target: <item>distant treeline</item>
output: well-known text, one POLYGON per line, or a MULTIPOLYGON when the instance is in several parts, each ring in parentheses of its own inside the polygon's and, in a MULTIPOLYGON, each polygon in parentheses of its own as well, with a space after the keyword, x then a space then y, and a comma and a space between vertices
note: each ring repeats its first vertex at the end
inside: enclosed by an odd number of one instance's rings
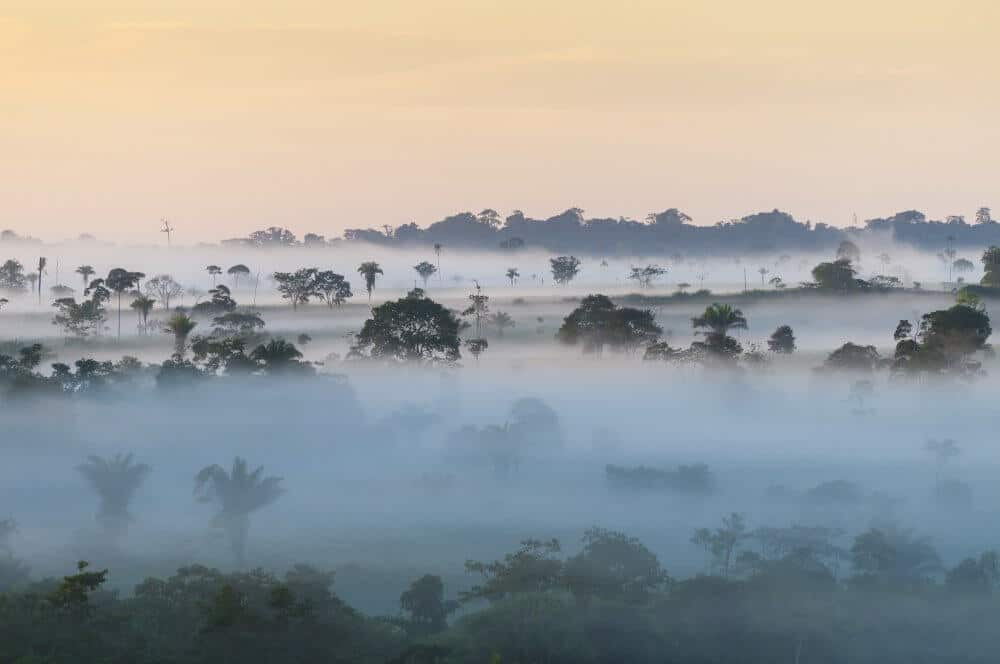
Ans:
MULTIPOLYGON (((534 219, 517 210, 505 218, 493 209, 456 214, 422 228, 415 224, 347 229, 339 239, 308 231, 301 239, 289 229, 273 226, 242 237, 222 241, 222 245, 262 247, 323 246, 359 241, 389 247, 455 248, 514 251, 525 248, 596 255, 724 255, 790 251, 829 251, 847 238, 864 241, 866 237, 884 237, 922 249, 938 252, 947 245, 979 247, 1000 243, 1000 223, 992 218, 990 208, 980 207, 971 223, 959 214, 933 221, 917 210, 902 211, 887 218, 868 219, 862 226, 839 228, 823 223, 802 222, 777 209, 705 226, 692 224, 693 218, 675 208, 648 215, 643 221, 626 218, 586 218, 583 209, 571 208, 547 219, 534 219)), ((40 243, 37 239, 8 230, 0 231, 0 243, 40 243)), ((94 236, 85 232, 78 240, 93 242, 94 236)))
POLYGON ((622 218, 586 218, 582 209, 572 208, 548 219, 532 219, 518 210, 504 219, 494 210, 454 215, 423 228, 411 223, 402 226, 346 230, 342 239, 328 240, 322 235, 307 233, 301 241, 287 229, 271 228, 223 243, 264 247, 301 245, 310 246, 359 241, 389 247, 410 247, 488 249, 514 251, 527 248, 598 255, 724 255, 789 251, 833 252, 843 240, 850 238, 863 243, 867 237, 887 238, 922 249, 936 252, 949 245, 979 247, 1000 243, 1000 223, 994 220, 988 208, 979 209, 972 224, 960 216, 951 216, 942 221, 928 219, 922 212, 910 210, 889 217, 867 220, 862 227, 837 228, 824 223, 801 222, 782 211, 763 212, 709 226, 693 225, 691 217, 674 208, 648 216, 645 221, 622 218))

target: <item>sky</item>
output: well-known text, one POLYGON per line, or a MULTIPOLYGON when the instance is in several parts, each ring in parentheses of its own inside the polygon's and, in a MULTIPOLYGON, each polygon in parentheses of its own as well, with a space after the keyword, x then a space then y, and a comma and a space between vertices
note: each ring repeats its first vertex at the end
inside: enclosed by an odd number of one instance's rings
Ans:
POLYGON ((273 224, 337 237, 344 229, 416 222, 423 226, 454 212, 487 208, 545 218, 575 205, 590 215, 642 218, 651 211, 678 206, 702 225, 776 207, 806 219, 840 225, 916 207, 935 217, 1000 206, 995 160, 1000 149, 1000 41, 995 36, 1000 4, 977 0, 848 0, 826 3, 779 0, 749 2, 452 0, 342 2, 326 0, 0 0, 0 226, 54 241, 88 231, 101 237, 156 242, 160 217, 172 220, 178 241, 219 240, 273 224))

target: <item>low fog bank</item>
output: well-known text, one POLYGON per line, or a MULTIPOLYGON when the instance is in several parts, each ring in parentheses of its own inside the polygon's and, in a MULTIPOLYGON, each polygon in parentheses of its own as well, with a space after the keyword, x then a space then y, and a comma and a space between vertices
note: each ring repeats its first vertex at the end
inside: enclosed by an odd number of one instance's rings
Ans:
MULTIPOLYGON (((892 334, 899 319, 917 320, 926 312, 951 306, 955 296, 949 292, 933 291, 872 294, 861 300, 833 295, 785 292, 770 296, 712 295, 676 298, 648 290, 639 294, 641 299, 632 302, 631 295, 619 296, 624 304, 651 309, 666 341, 675 346, 684 346, 699 338, 690 321, 713 302, 730 302, 744 311, 749 327, 731 333, 745 348, 754 345, 766 349, 768 336, 781 325, 790 325, 795 332, 797 349, 805 355, 798 361, 817 366, 828 353, 847 341, 874 346, 889 357, 895 344, 892 334)), ((6 353, 28 343, 44 343, 54 361, 72 361, 82 356, 115 360, 127 354, 148 362, 159 362, 172 351, 173 339, 161 330, 173 312, 155 307, 150 314, 148 332, 136 334, 136 312, 122 311, 122 339, 116 337, 117 311, 113 302, 108 307, 107 331, 84 342, 64 337, 64 330, 52 323, 52 308, 29 311, 5 310, 0 316, 6 353)), ((579 351, 556 346, 553 338, 564 319, 578 304, 581 296, 570 291, 553 293, 551 288, 537 293, 510 286, 483 291, 489 295, 491 311, 509 314, 512 325, 500 334, 489 325, 490 351, 479 361, 495 367, 520 362, 549 363, 580 362, 579 351)), ((370 305, 361 293, 354 301, 332 309, 318 302, 294 310, 276 303, 249 308, 261 314, 267 335, 293 340, 303 333, 309 336, 310 344, 301 348, 309 361, 328 362, 335 371, 338 360, 345 357, 357 333, 377 303, 402 294, 380 292, 370 305)), ((458 313, 469 305, 468 290, 439 291, 431 287, 427 295, 458 313)), ((211 331, 211 316, 196 316, 196 335, 211 331)), ((639 363, 639 357, 619 356, 605 363, 639 363)), ((993 300, 982 301, 988 314, 996 307, 993 300)))
POLYGON ((436 570, 463 588, 472 581, 460 571, 465 559, 495 559, 525 537, 560 537, 571 550, 584 529, 597 525, 638 536, 679 576, 701 572, 705 557, 689 541, 693 529, 712 525, 729 512, 742 512, 753 526, 800 524, 839 527, 852 536, 876 523, 897 523, 930 536, 948 562, 996 545, 990 533, 997 517, 997 449, 992 443, 992 396, 998 382, 902 384, 879 381, 862 409, 847 398, 853 381, 779 370, 735 376, 691 369, 668 370, 599 363, 565 364, 552 371, 475 367, 458 372, 352 369, 339 376, 262 384, 219 383, 174 393, 153 392, 111 400, 5 403, 1 502, 20 525, 15 547, 39 575, 56 574, 80 558, 117 563, 111 582, 125 590, 141 576, 196 561, 228 568, 233 564, 224 535, 210 525, 212 510, 193 499, 194 475, 206 465, 228 466, 237 455, 281 478, 287 493, 251 518, 249 562, 278 570, 300 561, 344 569, 345 588, 360 584, 348 599, 360 607, 385 611, 401 590, 389 582, 383 592, 366 593, 360 580, 372 574, 401 582, 409 570, 436 570), (110 546, 94 519, 98 498, 74 467, 91 454, 107 457, 126 451, 153 469, 129 510, 134 517, 127 536, 110 546), (705 491, 625 490, 609 481, 607 465, 664 469, 707 464, 711 480, 705 491), (558 424, 541 437, 511 449, 497 449, 476 432, 516 421, 511 407, 526 397, 550 408, 558 424), (971 491, 968 503, 942 505, 933 492, 942 472, 965 483, 971 491), (929 439, 955 438, 962 452, 942 469, 924 447, 929 439), (821 500, 809 492, 840 479, 854 488, 821 500))
MULTIPOLYGON (((383 270, 376 291, 376 302, 398 297, 418 285, 444 297, 461 297, 477 284, 497 294, 505 293, 520 296, 551 294, 553 283, 549 260, 558 254, 539 250, 489 251, 444 247, 438 255, 431 246, 402 249, 352 242, 335 246, 270 249, 201 245, 189 247, 124 247, 95 243, 48 246, 0 245, 0 261, 11 258, 23 264, 26 272, 34 271, 40 256, 46 257, 42 303, 35 296, 10 297, 9 311, 49 310, 49 287, 59 284, 72 288, 79 299, 85 286, 76 268, 81 265, 91 265, 99 277, 116 267, 144 273, 148 279, 161 274, 170 274, 188 291, 177 298, 176 304, 190 306, 217 284, 229 285, 235 298, 245 305, 263 306, 281 303, 271 274, 306 267, 329 269, 346 276, 354 287, 356 302, 364 298, 363 280, 355 271, 364 261, 377 261, 383 270), (439 268, 425 284, 413 267, 424 260, 439 268), (250 273, 237 279, 225 272, 233 265, 245 265, 250 273), (215 277, 205 270, 216 264, 223 272, 215 277), (506 274, 513 267, 519 275, 513 285, 506 274)), ((711 258, 680 255, 582 256, 579 274, 559 291, 570 297, 597 291, 612 294, 635 292, 640 286, 630 278, 631 268, 655 264, 667 271, 651 285, 652 293, 673 293, 684 283, 687 290, 709 289, 717 293, 736 293, 748 288, 772 289, 775 277, 791 288, 811 279, 810 270, 819 262, 834 259, 827 253, 773 251, 754 254, 711 258)), ((883 275, 895 277, 907 288, 916 282, 930 290, 953 287, 958 276, 973 284, 983 275, 979 260, 982 251, 959 250, 950 258, 877 238, 860 246, 854 265, 862 278, 883 275), (970 272, 956 273, 948 266, 960 257, 975 264, 970 272)))

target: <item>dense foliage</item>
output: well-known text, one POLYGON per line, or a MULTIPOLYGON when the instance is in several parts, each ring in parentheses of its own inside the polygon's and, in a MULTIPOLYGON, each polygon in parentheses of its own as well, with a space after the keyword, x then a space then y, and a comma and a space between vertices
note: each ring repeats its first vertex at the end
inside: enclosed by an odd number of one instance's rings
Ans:
POLYGON ((334 574, 299 564, 280 577, 263 570, 228 573, 197 565, 184 566, 168 578, 146 578, 125 596, 105 589, 112 570, 95 568, 84 562, 62 580, 29 581, 26 570, 0 560, 0 662, 64 664, 101 661, 138 663, 279 662, 566 662, 851 662, 899 664, 921 661, 977 663, 993 661, 1000 637, 991 626, 999 615, 1000 556, 990 550, 944 570, 930 541, 903 530, 876 527, 858 534, 848 546, 839 545, 843 532, 820 527, 748 528, 742 515, 732 514, 718 527, 695 530, 691 541, 705 549, 710 573, 682 580, 671 577, 651 549, 627 534, 596 527, 584 532, 577 554, 564 556, 560 541, 530 539, 498 561, 468 561, 467 572, 482 579, 457 600, 449 599, 439 576, 424 574, 402 592, 397 616, 368 617, 349 607, 333 592, 334 574), (839 563, 848 562, 854 573, 838 579, 839 563), (448 620, 462 606, 462 616, 448 620))

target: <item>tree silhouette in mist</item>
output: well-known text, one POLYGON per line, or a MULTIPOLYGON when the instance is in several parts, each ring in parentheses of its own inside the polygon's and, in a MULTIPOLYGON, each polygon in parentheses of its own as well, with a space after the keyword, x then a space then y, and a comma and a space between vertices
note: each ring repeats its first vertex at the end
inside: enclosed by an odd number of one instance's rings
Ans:
POLYGON ((94 455, 88 457, 87 461, 76 468, 98 494, 100 502, 97 520, 109 535, 123 535, 129 523, 133 520, 128 510, 130 502, 151 471, 151 467, 145 464, 134 463, 132 454, 117 454, 113 457, 105 458, 94 455))
POLYGON ((214 503, 219 507, 219 511, 212 520, 212 525, 223 528, 229 537, 232 551, 237 565, 242 568, 245 563, 250 514, 276 501, 285 491, 280 485, 283 479, 273 476, 263 477, 263 466, 250 471, 247 462, 239 457, 235 457, 230 473, 217 464, 203 468, 195 477, 195 495, 200 502, 214 503))

